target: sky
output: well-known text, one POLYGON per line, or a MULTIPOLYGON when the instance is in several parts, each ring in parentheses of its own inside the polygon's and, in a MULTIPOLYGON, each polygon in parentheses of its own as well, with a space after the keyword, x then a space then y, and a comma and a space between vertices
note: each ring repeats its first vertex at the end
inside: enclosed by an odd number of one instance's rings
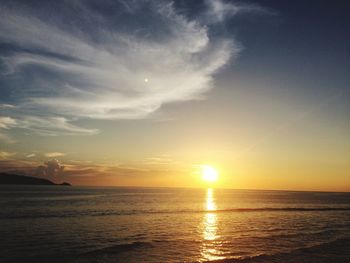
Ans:
POLYGON ((207 164, 216 168, 220 176, 214 187, 241 189, 274 189, 295 190, 350 191, 350 97, 349 14, 350 4, 345 1, 291 1, 269 0, 241 1, 219 0, 170 1, 132 0, 12 1, 2 0, 0 4, 0 164, 0 171, 43 177, 57 182, 68 181, 75 185, 117 186, 206 187, 200 176, 200 167, 207 164))

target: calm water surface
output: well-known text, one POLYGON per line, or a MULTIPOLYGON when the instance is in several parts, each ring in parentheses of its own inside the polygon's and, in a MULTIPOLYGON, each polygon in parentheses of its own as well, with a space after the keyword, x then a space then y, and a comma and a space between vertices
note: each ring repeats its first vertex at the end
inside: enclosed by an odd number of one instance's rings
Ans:
POLYGON ((208 261, 227 262, 350 262, 350 193, 342 193, 263 191, 204 189, 130 188, 98 188, 47 186, 0 186, 0 262, 204 262, 208 261))

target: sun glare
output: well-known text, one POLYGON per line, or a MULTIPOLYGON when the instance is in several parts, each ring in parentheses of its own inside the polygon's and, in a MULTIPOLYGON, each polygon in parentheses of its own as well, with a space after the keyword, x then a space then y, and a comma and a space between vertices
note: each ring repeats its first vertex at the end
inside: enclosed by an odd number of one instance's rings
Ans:
POLYGON ((218 173, 216 169, 211 166, 207 165, 202 165, 201 168, 202 179, 207 182, 216 182, 218 178, 218 173))

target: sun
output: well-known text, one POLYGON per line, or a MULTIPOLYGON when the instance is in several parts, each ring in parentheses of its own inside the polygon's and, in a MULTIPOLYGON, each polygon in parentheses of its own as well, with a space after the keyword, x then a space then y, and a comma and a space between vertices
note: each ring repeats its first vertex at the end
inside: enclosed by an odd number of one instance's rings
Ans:
POLYGON ((202 179, 207 182, 216 182, 218 179, 218 172, 214 167, 207 165, 202 165, 201 167, 201 171, 202 179))

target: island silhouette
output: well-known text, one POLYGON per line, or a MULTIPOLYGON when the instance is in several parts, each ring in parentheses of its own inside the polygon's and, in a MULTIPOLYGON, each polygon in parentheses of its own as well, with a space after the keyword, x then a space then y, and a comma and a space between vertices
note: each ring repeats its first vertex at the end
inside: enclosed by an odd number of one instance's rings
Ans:
POLYGON ((5 173, 0 173, 0 185, 56 185, 67 186, 71 186, 71 184, 64 182, 60 184, 57 184, 47 179, 21 175, 5 173))

